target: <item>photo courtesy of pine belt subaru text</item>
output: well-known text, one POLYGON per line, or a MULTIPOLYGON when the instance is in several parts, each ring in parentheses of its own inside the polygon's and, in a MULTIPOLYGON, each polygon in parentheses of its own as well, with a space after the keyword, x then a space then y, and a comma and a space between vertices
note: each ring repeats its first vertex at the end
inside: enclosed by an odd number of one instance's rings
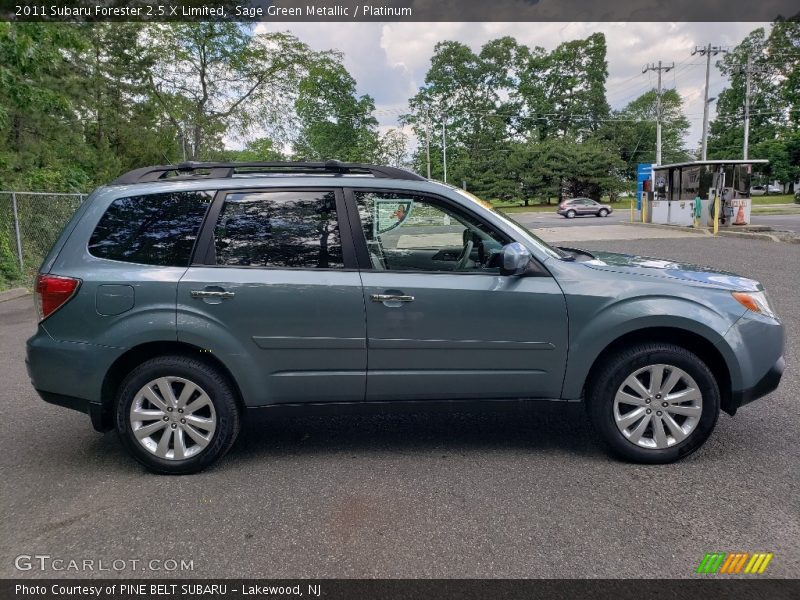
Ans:
POLYGON ((784 330, 759 282, 728 273, 657 259, 553 247, 469 193, 398 168, 330 161, 323 163, 193 163, 137 169, 96 190, 76 211, 43 263, 34 284, 39 326, 27 343, 27 369, 34 388, 45 401, 87 413, 98 432, 113 429, 133 457, 155 473, 197 473, 229 451, 248 412, 338 413, 354 407, 383 411, 394 410, 512 408, 530 400, 583 401, 597 431, 617 456, 642 463, 672 462, 697 450, 711 434, 721 409, 729 414, 776 389, 783 371, 784 330))

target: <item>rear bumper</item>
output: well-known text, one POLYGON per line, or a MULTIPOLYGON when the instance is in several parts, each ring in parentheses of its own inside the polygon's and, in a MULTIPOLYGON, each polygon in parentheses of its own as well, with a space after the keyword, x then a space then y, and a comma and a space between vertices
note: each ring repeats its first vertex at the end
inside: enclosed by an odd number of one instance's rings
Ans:
POLYGON ((92 402, 85 399, 40 390, 36 389, 37 392, 44 401, 58 406, 70 409, 89 415, 92 425, 96 431, 101 432, 110 431, 113 427, 113 423, 110 415, 101 404, 92 402))
POLYGON ((113 427, 113 422, 103 407, 101 392, 103 379, 110 365, 119 353, 119 349, 83 343, 69 342, 60 342, 53 339, 40 327, 36 334, 27 341, 26 368, 33 387, 44 401, 90 415, 95 430, 106 431, 113 427))
POLYGON ((731 406, 733 413, 740 407, 756 400, 772 392, 778 387, 785 368, 785 361, 782 355, 767 372, 754 386, 747 389, 733 392, 731 399, 731 406))

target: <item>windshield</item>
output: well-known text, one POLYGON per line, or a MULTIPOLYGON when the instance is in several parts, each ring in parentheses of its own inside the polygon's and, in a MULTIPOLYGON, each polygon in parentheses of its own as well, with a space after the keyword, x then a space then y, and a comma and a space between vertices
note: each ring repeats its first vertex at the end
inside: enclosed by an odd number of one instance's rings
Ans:
POLYGON ((505 213, 500 210, 493 208, 490 203, 482 200, 473 194, 462 189, 451 186, 447 186, 461 196, 490 210, 510 227, 526 239, 538 247, 544 252, 557 259, 572 258, 571 255, 558 248, 551 246, 534 234, 526 227, 505 213))

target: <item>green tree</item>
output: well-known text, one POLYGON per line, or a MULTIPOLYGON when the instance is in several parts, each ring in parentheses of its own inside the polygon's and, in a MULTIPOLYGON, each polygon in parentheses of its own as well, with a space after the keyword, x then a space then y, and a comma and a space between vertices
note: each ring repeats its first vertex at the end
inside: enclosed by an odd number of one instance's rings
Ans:
POLYGON ((319 57, 295 37, 286 32, 254 34, 251 26, 227 22, 192 22, 148 25, 139 40, 146 48, 150 65, 147 71, 149 92, 159 101, 163 112, 177 130, 184 133, 187 158, 198 159, 223 146, 222 135, 238 135, 244 137, 256 131, 266 131, 272 139, 282 142, 290 137, 292 101, 296 98, 299 83, 309 68, 319 57))
POLYGON ((542 140, 552 137, 569 137, 581 139, 598 130, 609 113, 609 108, 605 94, 605 83, 608 74, 606 56, 607 49, 604 33, 595 33, 585 39, 564 42, 549 54, 539 47, 529 53, 526 66, 520 71, 522 75, 518 90, 519 104, 522 109, 521 125, 523 132, 542 140))
POLYGON ((67 24, 33 23, 0 23, 0 187, 7 189, 47 189, 68 191, 81 188, 88 178, 86 173, 77 163, 86 162, 78 106, 75 95, 75 71, 65 53, 80 49, 84 42, 74 26, 67 24))
POLYGON ((312 66, 299 85, 299 92, 295 107, 300 127, 299 135, 294 145, 294 154, 298 159, 312 160, 337 159, 355 162, 374 162, 381 153, 377 119, 372 115, 375 108, 373 98, 367 95, 357 96, 356 83, 337 57, 331 57, 312 66))
MULTIPOLYGON (((610 119, 600 128, 595 137, 617 154, 626 166, 621 174, 624 179, 635 180, 637 163, 656 163, 656 138, 657 91, 653 89, 641 95, 622 109, 611 114, 610 119)), ((684 116, 682 99, 674 88, 662 91, 661 104, 662 134, 662 164, 668 164, 692 159, 684 145, 684 140, 690 126, 688 119, 684 116)))
POLYGON ((219 153, 219 159, 229 161, 254 162, 265 162, 286 161, 287 158, 285 154, 275 148, 275 143, 270 138, 258 138, 247 142, 243 150, 225 150, 219 153))

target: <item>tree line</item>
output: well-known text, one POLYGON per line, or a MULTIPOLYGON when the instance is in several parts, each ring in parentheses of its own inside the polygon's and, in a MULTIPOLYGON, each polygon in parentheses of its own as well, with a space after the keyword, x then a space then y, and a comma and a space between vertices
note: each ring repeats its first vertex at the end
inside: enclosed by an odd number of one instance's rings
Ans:
MULTIPOLYGON (((611 109, 607 94, 608 69, 606 40, 602 33, 565 42, 552 50, 525 46, 510 36, 492 40, 476 51, 454 40, 437 43, 425 79, 400 121, 411 129, 418 143, 410 150, 408 136, 399 128, 380 133, 372 96, 359 94, 337 51, 317 52, 289 32, 259 33, 246 24, 212 23, 150 23, 78 24, 54 23, 0 23, 0 189, 85 191, 141 165, 196 160, 338 159, 409 166, 441 180, 447 151, 447 179, 489 199, 546 202, 565 195, 612 196, 631 188, 638 162, 655 162, 657 94, 653 88, 621 108, 611 109)), ((740 158, 743 138, 745 74, 742 68, 751 56, 750 158, 769 158, 769 176, 789 183, 799 176, 800 22, 791 20, 756 29, 717 63, 729 85, 718 95, 717 117, 710 125, 709 158, 740 158)), ((694 159, 694 150, 684 144, 689 125, 679 93, 666 88, 660 98, 664 163, 694 159)))

